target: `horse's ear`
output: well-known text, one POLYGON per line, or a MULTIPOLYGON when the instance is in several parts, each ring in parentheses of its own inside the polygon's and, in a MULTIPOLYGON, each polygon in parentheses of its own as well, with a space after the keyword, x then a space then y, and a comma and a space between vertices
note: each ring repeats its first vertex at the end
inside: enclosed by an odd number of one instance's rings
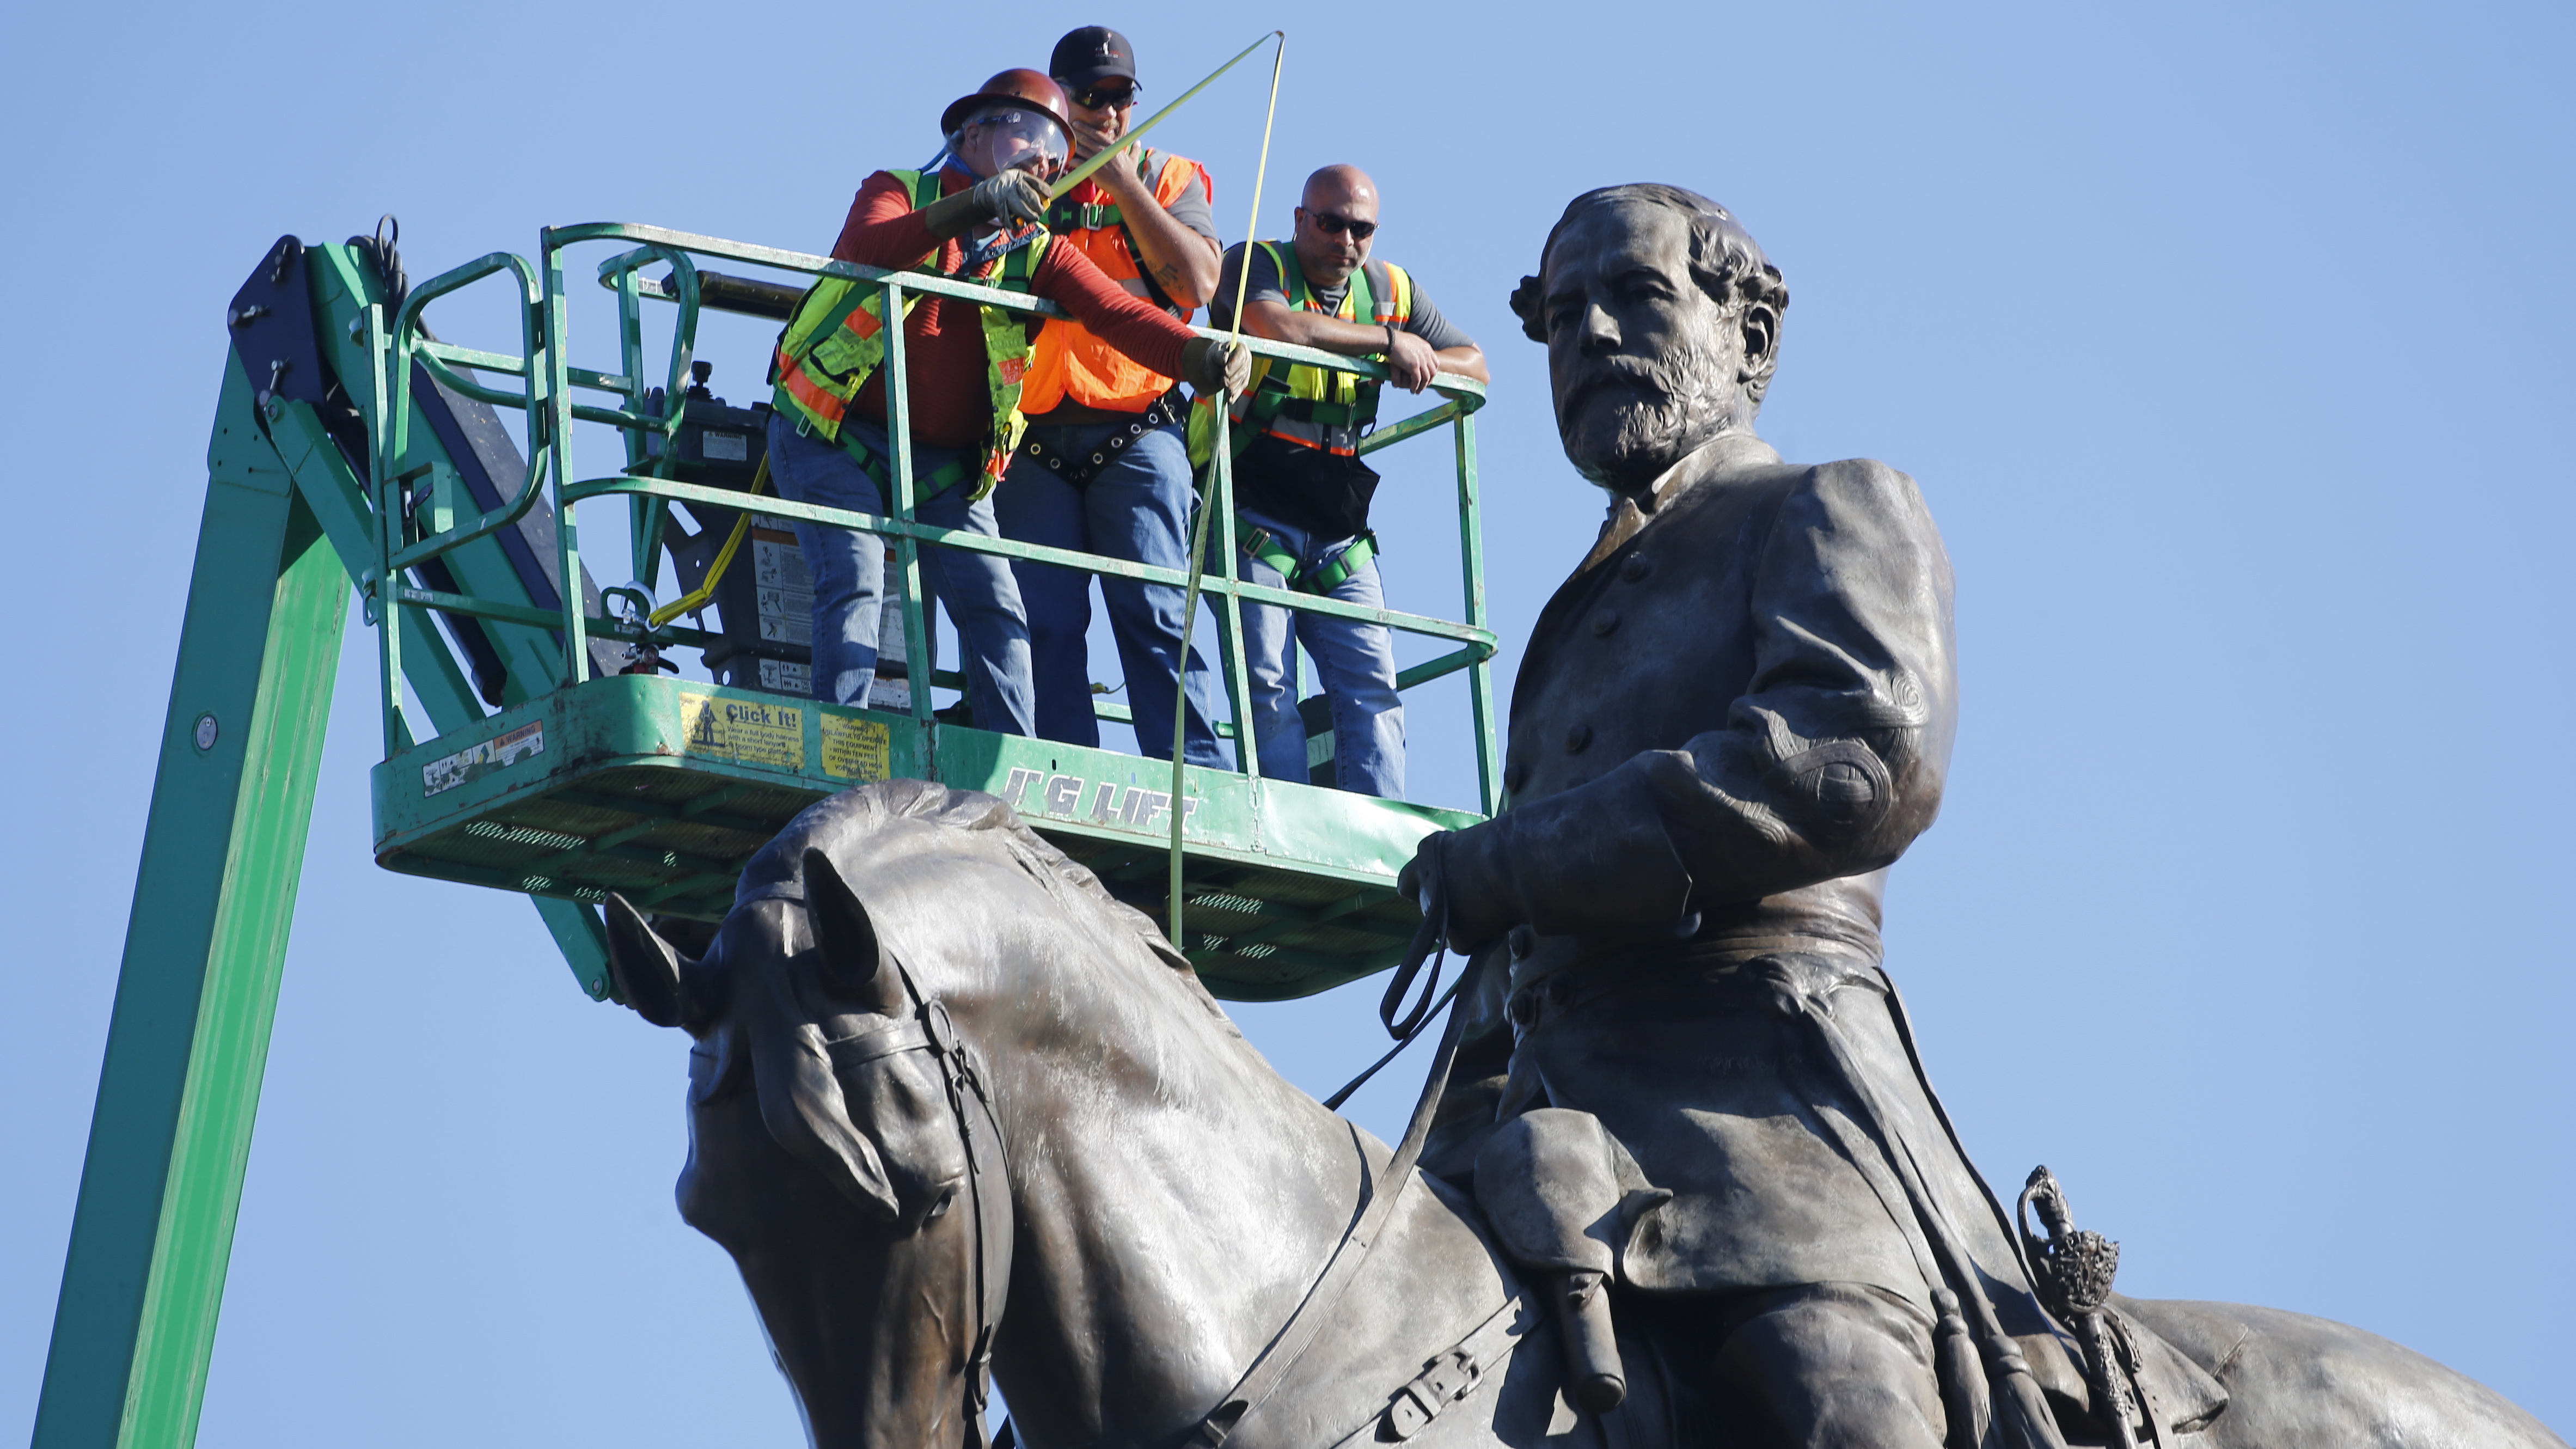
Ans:
POLYGON ((825 981, 834 996, 882 1015, 899 1015, 908 1007, 898 973, 885 969, 881 944, 869 913, 826 856, 819 850, 807 849, 801 858, 808 915, 820 949, 825 981))
POLYGON ((612 892, 607 898, 605 912, 611 974, 621 996, 640 1016, 653 1025, 667 1028, 684 1025, 683 964, 677 950, 650 927, 643 917, 621 896, 612 892))

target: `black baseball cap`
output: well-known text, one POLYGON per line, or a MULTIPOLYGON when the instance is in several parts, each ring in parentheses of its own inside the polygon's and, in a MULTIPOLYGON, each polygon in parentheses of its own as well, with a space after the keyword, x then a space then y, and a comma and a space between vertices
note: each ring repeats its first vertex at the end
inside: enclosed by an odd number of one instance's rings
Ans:
POLYGON ((1074 93, 1089 90, 1109 79, 1136 80, 1132 46, 1123 34, 1105 26, 1085 26, 1066 34, 1055 46, 1050 59, 1049 74, 1074 93))

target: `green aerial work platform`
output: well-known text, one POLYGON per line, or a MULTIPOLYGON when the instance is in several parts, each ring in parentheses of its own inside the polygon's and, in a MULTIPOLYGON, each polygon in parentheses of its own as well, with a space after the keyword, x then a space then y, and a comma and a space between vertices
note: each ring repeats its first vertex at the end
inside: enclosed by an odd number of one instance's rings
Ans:
MULTIPOLYGON (((1404 687, 1463 673, 1484 814, 1500 806, 1475 465, 1476 382, 1443 374, 1440 404, 1370 435, 1363 452, 1444 427, 1454 438, 1465 618, 1460 622, 1355 606, 1209 574, 1242 770, 1187 767, 1176 802, 1169 762, 976 730, 933 713, 946 673, 909 680, 896 708, 821 706, 772 672, 715 683, 663 675, 661 650, 733 648, 745 621, 718 613, 728 633, 652 621, 650 592, 667 549, 684 579, 706 576, 719 523, 741 516, 838 524, 889 538, 906 662, 931 658, 917 551, 926 542, 1185 587, 1185 573, 916 524, 901 349, 887 362, 894 508, 884 517, 745 495, 743 476, 755 413, 704 407, 688 386, 702 308, 777 318, 799 286, 699 269, 700 258, 881 285, 890 316, 919 292, 1056 316, 1049 303, 972 284, 633 224, 546 229, 536 262, 496 252, 407 290, 389 237, 310 247, 283 237, 237 294, 225 319, 232 339, 208 456, 209 488, 109 1038, 33 1442, 35 1449, 183 1449, 194 1440, 352 585, 376 634, 383 759, 372 771, 375 855, 390 870, 528 894, 588 994, 611 997, 599 903, 613 890, 670 925, 721 920, 743 862, 806 804, 860 782, 909 776, 997 794, 1120 895, 1166 921, 1173 810, 1183 830, 1182 947, 1216 995, 1255 1001, 1308 994, 1393 964, 1419 921, 1393 884, 1423 834, 1484 817, 1257 777, 1238 624, 1244 600, 1371 620, 1451 646, 1399 676, 1404 687), (620 320, 614 372, 571 364, 565 249, 607 242, 618 249, 596 266, 620 320), (489 277, 513 288, 519 351, 485 352, 432 339, 420 315, 436 299, 489 277), (599 590, 581 561, 573 504, 614 493, 628 498, 631 585, 599 590), (608 477, 576 477, 572 439, 583 422, 613 428, 625 465, 608 477), (646 304, 674 306, 666 367, 648 377, 646 304), (522 419, 522 453, 497 409, 522 419), (681 535, 673 503, 702 525, 681 535)), ((1208 479, 1210 559, 1235 552, 1230 469, 1221 460, 1208 479)), ((1257 341, 1263 355, 1377 378, 1377 364, 1257 341)))

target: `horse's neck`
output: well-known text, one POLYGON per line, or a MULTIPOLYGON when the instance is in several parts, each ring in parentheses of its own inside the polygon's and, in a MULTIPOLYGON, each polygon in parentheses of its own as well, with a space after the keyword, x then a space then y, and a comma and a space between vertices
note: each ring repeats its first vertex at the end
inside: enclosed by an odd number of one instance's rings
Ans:
POLYGON ((1351 1222, 1363 1180, 1362 1151, 1379 1170, 1387 1154, 1284 1080, 1182 981, 1139 974, 1171 969, 1158 963, 1107 962, 1087 979, 1048 983, 1054 1020, 1024 1021, 1025 1039, 997 1061, 1019 1218, 1011 1304, 1003 1329, 1005 1393, 1036 1421, 1101 1423, 1103 1384, 1118 1381, 1118 1420, 1155 1418, 1154 1397, 1200 1411, 1281 1324, 1351 1222))

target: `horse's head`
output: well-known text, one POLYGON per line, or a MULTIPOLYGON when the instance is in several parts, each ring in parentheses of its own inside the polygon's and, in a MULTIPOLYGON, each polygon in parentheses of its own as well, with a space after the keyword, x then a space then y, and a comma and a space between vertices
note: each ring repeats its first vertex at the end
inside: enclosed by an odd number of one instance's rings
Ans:
POLYGON ((745 890, 701 961, 684 958, 619 897, 607 903, 612 973, 624 997, 646 1020, 691 1034, 691 1156, 677 1189, 682 1216, 735 1257, 816 1444, 824 1449, 979 1449, 991 1342, 1008 1276, 1012 1222, 999 1133, 978 1065, 937 998, 925 997, 879 933, 878 922, 822 851, 809 848, 793 859, 798 889, 745 890))

